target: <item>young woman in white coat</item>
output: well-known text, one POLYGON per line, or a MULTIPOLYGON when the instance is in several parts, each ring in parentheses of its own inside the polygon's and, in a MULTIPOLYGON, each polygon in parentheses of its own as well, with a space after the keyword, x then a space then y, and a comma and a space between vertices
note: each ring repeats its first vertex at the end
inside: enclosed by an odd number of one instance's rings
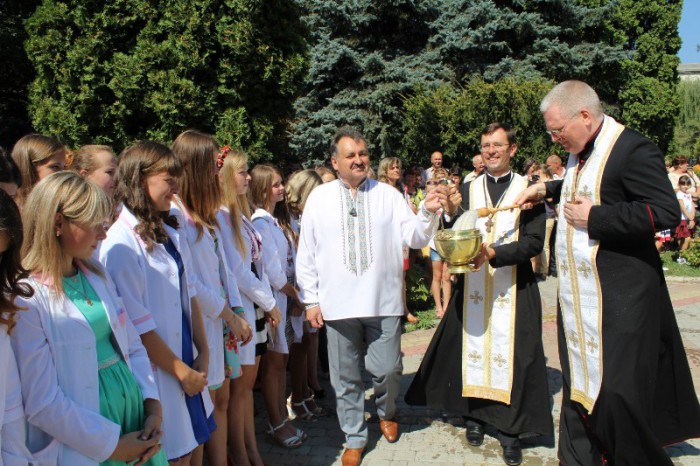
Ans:
POLYGON ((27 299, 33 295, 33 290, 25 283, 19 283, 20 279, 25 278, 28 274, 21 266, 20 251, 23 235, 19 210, 11 196, 0 188, 0 373, 2 377, 0 381, 0 465, 9 466, 26 466, 31 456, 25 445, 26 437, 24 413, 19 376, 9 335, 15 323, 19 309, 13 299, 18 296, 27 299))
MULTIPOLYGON (((203 315, 209 350, 209 391, 214 407, 214 418, 217 428, 205 446, 208 466, 227 466, 227 416, 229 400, 229 380, 238 378, 242 373, 238 356, 238 344, 246 345, 252 337, 251 328, 243 316, 244 311, 235 279, 221 250, 219 237, 221 233, 216 215, 221 204, 221 195, 216 173, 216 159, 219 147, 213 136, 194 130, 186 130, 175 139, 172 149, 183 165, 183 174, 179 180, 179 192, 173 208, 181 219, 183 236, 187 241, 193 257, 195 287, 197 291, 197 300, 203 315)), ((192 463, 202 464, 195 455, 192 463)))
POLYGON ((170 214, 171 203, 178 189, 178 178, 182 173, 182 165, 169 148, 161 144, 142 140, 126 149, 121 153, 118 177, 117 198, 123 205, 119 217, 110 228, 100 250, 100 258, 116 284, 117 290, 124 303, 129 317, 139 333, 154 367, 154 374, 163 406, 164 447, 168 461, 182 465, 189 465, 192 451, 199 445, 207 441, 215 427, 211 414, 212 406, 207 387, 209 352, 202 317, 195 299, 196 291, 189 277, 193 270, 189 248, 180 232, 176 217, 170 214))
MULTIPOLYGON (((245 316, 255 333, 254 341, 238 350, 243 373, 241 377, 231 381, 229 415, 229 444, 234 464, 260 466, 263 462, 257 447, 254 428, 253 403, 253 389, 261 356, 265 353, 268 338, 265 323, 269 322, 273 330, 280 322, 281 316, 264 271, 262 260, 262 242, 259 234, 250 221, 250 206, 246 196, 250 180, 246 154, 232 151, 226 145, 219 154, 217 164, 220 168, 219 177, 222 189, 224 206, 217 216, 222 230, 221 243, 228 262, 235 274, 245 311, 245 316)), ((287 434, 280 432, 280 438, 287 434)))
MULTIPOLYGON (((290 345, 290 357, 291 406, 296 416, 303 420, 314 420, 319 417, 326 415, 326 410, 316 405, 314 390, 310 387, 313 381, 319 389, 317 373, 317 368, 319 336, 318 329, 313 328, 307 323, 304 314, 298 317, 291 316, 295 328, 301 326, 303 333, 301 339, 290 345)), ((274 214, 289 239, 294 251, 294 260, 296 256, 296 249, 298 244, 299 224, 306 200, 313 189, 323 183, 321 176, 314 169, 308 169, 296 172, 289 177, 286 187, 286 198, 284 204, 278 203, 274 214)))
POLYGON ((99 241, 105 237, 104 222, 111 210, 111 202, 101 189, 72 172, 51 174, 35 186, 24 205, 24 225, 23 264, 32 274, 26 282, 35 290, 31 298, 17 297, 16 304, 26 308, 12 333, 12 342, 18 365, 28 425, 29 449, 33 452, 55 448, 55 464, 69 466, 106 464, 115 465, 134 461, 165 465, 165 458, 160 449, 162 411, 148 356, 116 293, 113 283, 101 267, 90 259, 99 241))
MULTIPOLYGON (((281 314, 282 325, 278 326, 271 344, 262 360, 262 388, 269 419, 269 432, 273 433, 287 421, 286 394, 286 370, 290 345, 295 341, 292 334, 289 343, 286 330, 287 312, 293 312, 300 316, 304 306, 298 300, 298 292, 294 286, 294 250, 293 240, 288 238, 277 219, 273 216, 275 209, 280 203, 284 206, 285 190, 281 172, 270 165, 257 165, 251 171, 249 197, 255 209, 252 218, 255 227, 262 237, 262 260, 281 314), (291 310, 287 304, 287 298, 291 299, 291 310)), ((296 435, 296 430, 291 425, 286 428, 299 440, 293 443, 283 442, 283 446, 295 446, 303 440, 296 435)))

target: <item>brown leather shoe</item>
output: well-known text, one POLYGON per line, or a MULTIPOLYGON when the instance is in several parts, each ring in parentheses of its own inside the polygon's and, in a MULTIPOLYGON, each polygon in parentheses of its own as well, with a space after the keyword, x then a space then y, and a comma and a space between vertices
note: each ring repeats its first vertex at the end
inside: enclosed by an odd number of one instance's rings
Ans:
POLYGON ((380 420, 380 428, 386 440, 390 443, 394 443, 398 438, 398 423, 394 420, 380 420))
POLYGON ((361 458, 364 450, 364 448, 346 448, 342 456, 342 466, 359 466, 361 462, 361 458))

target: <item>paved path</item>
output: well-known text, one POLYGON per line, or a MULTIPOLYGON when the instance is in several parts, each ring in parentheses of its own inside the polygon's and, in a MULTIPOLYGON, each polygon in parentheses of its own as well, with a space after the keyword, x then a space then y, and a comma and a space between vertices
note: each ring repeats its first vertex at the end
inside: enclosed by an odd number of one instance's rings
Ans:
MULTIPOLYGON (((373 466, 446 465, 503 465, 500 446, 495 438, 487 435, 484 445, 478 449, 467 445, 462 419, 442 416, 440 412, 406 405, 403 401, 403 395, 410 383, 432 336, 433 330, 412 332, 403 336, 404 368, 398 418, 402 434, 398 442, 390 444, 381 436, 373 404, 370 400, 372 393, 370 379, 366 377, 366 409, 369 420, 370 434, 368 449, 363 458, 363 465, 373 466)), ((264 433, 264 409, 260 397, 256 395, 256 406, 262 412, 256 419, 259 446, 268 465, 340 465, 344 439, 339 429, 336 416, 332 415, 312 423, 297 422, 310 436, 303 446, 295 450, 286 450, 276 445, 264 433)), ((700 387, 700 281, 673 281, 668 284, 693 375, 695 387, 700 387)), ((543 336, 546 354, 556 433, 558 429, 559 408, 561 401, 561 375, 556 345, 556 279, 549 279, 540 285, 543 303, 543 336)), ((523 465, 557 465, 555 444, 556 438, 539 438, 525 444, 523 465)), ((700 466, 700 440, 696 439, 667 449, 675 465, 700 466)), ((323 380, 328 397, 331 393, 330 384, 323 380)), ((332 408, 331 402, 326 400, 326 406, 332 408)))

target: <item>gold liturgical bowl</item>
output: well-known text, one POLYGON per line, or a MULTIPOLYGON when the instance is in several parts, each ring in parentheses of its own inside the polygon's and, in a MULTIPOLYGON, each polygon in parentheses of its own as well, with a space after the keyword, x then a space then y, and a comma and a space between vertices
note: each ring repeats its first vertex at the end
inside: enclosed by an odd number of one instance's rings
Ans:
POLYGON ((462 273, 474 271, 469 262, 481 252, 482 236, 480 230, 476 229, 468 230, 439 230, 434 237, 434 244, 439 255, 449 264, 448 271, 451 273, 462 273))

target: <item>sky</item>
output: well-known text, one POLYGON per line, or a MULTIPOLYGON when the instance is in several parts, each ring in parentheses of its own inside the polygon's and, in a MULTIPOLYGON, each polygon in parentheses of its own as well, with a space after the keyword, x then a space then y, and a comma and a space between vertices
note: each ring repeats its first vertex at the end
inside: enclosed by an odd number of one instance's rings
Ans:
POLYGON ((682 40, 682 45, 678 55, 680 58, 681 63, 700 63, 700 34, 700 0, 684 0, 681 20, 679 26, 679 33, 682 40))

